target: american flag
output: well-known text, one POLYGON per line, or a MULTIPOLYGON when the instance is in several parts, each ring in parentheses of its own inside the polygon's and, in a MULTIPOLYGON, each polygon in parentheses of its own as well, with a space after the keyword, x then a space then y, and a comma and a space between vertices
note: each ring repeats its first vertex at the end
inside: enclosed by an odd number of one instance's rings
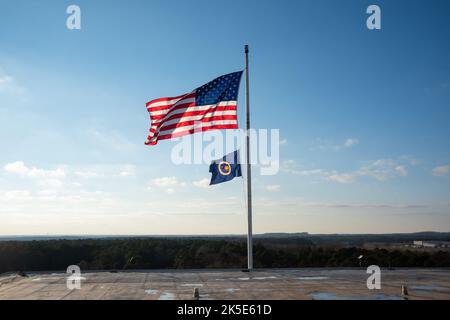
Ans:
POLYGON ((240 71, 221 76, 189 93, 175 97, 160 98, 148 102, 146 106, 151 118, 151 127, 145 145, 156 145, 159 140, 164 140, 191 134, 198 132, 216 129, 238 129, 237 116, 237 101, 242 71, 240 71))

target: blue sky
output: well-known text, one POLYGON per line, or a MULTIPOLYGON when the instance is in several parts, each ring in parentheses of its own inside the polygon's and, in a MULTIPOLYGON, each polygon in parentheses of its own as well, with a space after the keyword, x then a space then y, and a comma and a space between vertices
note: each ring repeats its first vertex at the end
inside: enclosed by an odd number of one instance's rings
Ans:
MULTIPOLYGON (((254 175, 254 232, 370 233, 450 230, 450 61, 449 25, 450 5, 447 1, 202 1, 54 1, 0 1, 0 204, 0 234, 176 234, 246 233, 246 223, 242 181, 236 181, 213 187, 204 186, 209 177, 207 165, 174 165, 169 158, 175 142, 163 141, 155 147, 143 146, 150 123, 144 103, 150 99, 186 93, 220 75, 243 69, 243 44, 250 44, 252 123, 254 128, 281 129, 280 172, 274 176, 254 175), (369 31, 366 26, 366 8, 371 4, 379 4, 382 14, 382 30, 369 31), (81 7, 81 30, 67 30, 66 7, 75 3, 81 7)), ((239 107, 244 108, 242 86, 239 107)))

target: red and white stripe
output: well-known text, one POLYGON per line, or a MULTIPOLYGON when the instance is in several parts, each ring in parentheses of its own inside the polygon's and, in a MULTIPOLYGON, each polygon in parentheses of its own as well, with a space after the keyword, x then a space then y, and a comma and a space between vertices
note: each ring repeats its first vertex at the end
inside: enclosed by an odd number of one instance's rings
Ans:
POLYGON ((147 103, 146 106, 151 118, 151 126, 149 134, 145 143, 147 145, 156 145, 159 140, 164 140, 209 130, 218 129, 238 129, 237 116, 237 101, 226 101, 211 105, 196 106, 195 96, 195 92, 180 96, 156 99, 147 103))

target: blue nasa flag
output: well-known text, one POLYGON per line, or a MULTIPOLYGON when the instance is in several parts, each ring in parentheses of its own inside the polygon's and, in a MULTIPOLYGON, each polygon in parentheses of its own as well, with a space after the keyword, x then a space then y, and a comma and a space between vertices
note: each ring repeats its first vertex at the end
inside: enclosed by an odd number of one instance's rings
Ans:
POLYGON ((209 171, 212 175, 210 185, 214 185, 229 181, 230 181, 236 177, 242 176, 241 170, 241 166, 239 162, 239 155, 237 150, 231 153, 218 160, 213 161, 210 166, 209 171))

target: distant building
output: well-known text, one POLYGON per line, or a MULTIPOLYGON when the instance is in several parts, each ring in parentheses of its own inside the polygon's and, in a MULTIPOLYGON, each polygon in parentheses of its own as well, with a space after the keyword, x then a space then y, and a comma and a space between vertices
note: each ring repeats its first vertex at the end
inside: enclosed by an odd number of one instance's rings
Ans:
POLYGON ((413 243, 413 247, 420 248, 450 248, 450 241, 425 241, 419 240, 421 241, 414 241, 413 243))

